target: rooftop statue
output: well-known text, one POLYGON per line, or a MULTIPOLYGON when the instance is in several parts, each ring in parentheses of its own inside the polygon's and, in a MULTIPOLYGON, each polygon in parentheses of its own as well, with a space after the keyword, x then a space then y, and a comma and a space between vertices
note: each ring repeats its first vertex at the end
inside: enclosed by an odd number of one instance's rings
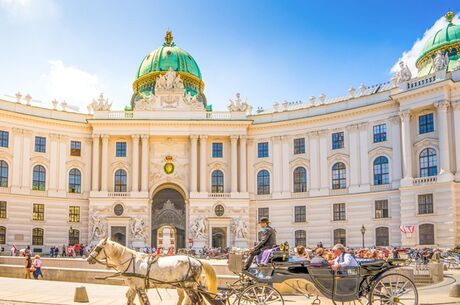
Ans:
POLYGON ((164 75, 160 75, 157 79, 155 86, 155 89, 163 89, 167 90, 176 89, 184 89, 184 85, 182 80, 180 77, 180 75, 176 75, 176 72, 171 68, 173 67, 169 67, 168 71, 164 75))
POLYGON ((88 110, 99 111, 110 111, 110 109, 112 105, 112 103, 109 103, 109 102, 108 98, 104 98, 103 94, 102 92, 97 100, 93 99, 93 102, 88 105, 88 110))
POLYGON ((449 58, 447 51, 444 55, 440 50, 438 50, 434 59, 433 60, 433 65, 434 69, 436 72, 446 70, 447 66, 448 68, 449 58))
POLYGON ((247 101, 247 98, 243 103, 240 97, 240 93, 236 93, 236 99, 234 100, 230 99, 227 107, 230 112, 246 112, 250 113, 252 110, 252 108, 247 101))
POLYGON ((408 81, 412 78, 412 74, 410 70, 406 64, 402 61, 400 61, 399 64, 401 70, 400 71, 398 76, 397 77, 397 82, 400 83, 408 81))

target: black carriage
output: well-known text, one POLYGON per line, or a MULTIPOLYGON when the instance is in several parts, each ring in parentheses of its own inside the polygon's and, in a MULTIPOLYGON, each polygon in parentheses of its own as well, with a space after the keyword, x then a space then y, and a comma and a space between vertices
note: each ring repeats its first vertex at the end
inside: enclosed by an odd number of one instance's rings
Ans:
POLYGON ((256 305, 271 304, 284 304, 283 296, 274 286, 282 283, 301 293, 310 299, 314 305, 321 303, 321 298, 326 298, 331 300, 333 304, 359 304, 378 305, 385 304, 418 305, 418 294, 414 282, 398 268, 402 265, 402 260, 381 260, 361 262, 359 267, 351 267, 335 272, 329 266, 314 266, 306 260, 300 261, 288 256, 282 252, 275 252, 268 266, 261 266, 244 271, 242 269, 243 257, 239 254, 229 254, 229 270, 238 275, 239 279, 223 292, 220 304, 256 305))

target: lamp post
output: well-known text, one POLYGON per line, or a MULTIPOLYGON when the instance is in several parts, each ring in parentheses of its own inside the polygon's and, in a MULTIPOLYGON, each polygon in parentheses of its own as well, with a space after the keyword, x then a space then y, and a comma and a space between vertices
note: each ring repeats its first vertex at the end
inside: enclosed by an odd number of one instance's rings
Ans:
POLYGON ((364 235, 365 237, 366 227, 365 229, 364 225, 362 225, 361 230, 360 229, 362 236, 362 248, 366 247, 365 246, 364 235))

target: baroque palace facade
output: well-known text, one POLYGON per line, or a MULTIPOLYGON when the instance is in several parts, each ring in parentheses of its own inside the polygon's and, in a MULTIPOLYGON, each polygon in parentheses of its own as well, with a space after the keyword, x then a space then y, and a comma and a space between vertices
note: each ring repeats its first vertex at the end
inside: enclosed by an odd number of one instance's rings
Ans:
POLYGON ((417 62, 418 74, 414 76, 403 62, 400 71, 387 83, 369 87, 350 88, 347 95, 339 98, 311 97, 307 103, 276 103, 272 109, 252 111, 252 107, 238 95, 228 104, 228 111, 213 111, 204 94, 204 85, 198 65, 189 54, 175 45, 169 31, 162 46, 148 54, 141 63, 134 82, 131 106, 123 111, 113 111, 109 102, 102 95, 88 106, 88 114, 72 111, 66 104, 53 101, 50 107, 37 106, 29 95, 0 98, 0 246, 31 246, 34 251, 46 251, 52 246, 78 243, 94 243, 107 236, 130 247, 156 246, 170 247, 248 247, 258 239, 258 218, 268 216, 277 231, 278 241, 313 246, 320 241, 326 246, 341 242, 352 247, 367 246, 429 246, 452 247, 460 243, 460 63, 460 25, 452 23, 453 14, 448 12, 446 26, 429 40, 417 62))

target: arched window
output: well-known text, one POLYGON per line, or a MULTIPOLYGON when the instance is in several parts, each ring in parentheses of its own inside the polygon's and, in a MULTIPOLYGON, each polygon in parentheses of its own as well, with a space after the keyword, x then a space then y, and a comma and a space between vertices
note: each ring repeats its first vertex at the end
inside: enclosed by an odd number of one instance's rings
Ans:
POLYGON ((215 170, 212 172, 211 179, 212 177, 211 186, 211 192, 214 193, 223 193, 224 191, 224 176, 222 171, 220 170, 215 170))
POLYGON ((422 245, 434 245, 435 243, 434 229, 434 225, 432 224, 423 224, 419 226, 419 244, 422 245))
POLYGON ((115 173, 114 186, 114 192, 127 192, 127 175, 126 171, 122 169, 118 169, 115 173))
POLYGON ((421 152, 419 157, 420 173, 420 177, 435 176, 437 175, 437 160, 436 151, 432 148, 426 148, 421 152))
POLYGON ((304 230, 296 230, 295 233, 295 246, 299 246, 300 245, 306 247, 307 242, 306 241, 306 231, 304 230))
POLYGON ((307 190, 307 178, 306 169, 303 167, 298 167, 294 170, 293 174, 294 184, 294 192, 306 192, 307 190))
POLYGON ((4 160, 0 160, 0 187, 8 187, 8 165, 4 160))
POLYGON ((0 244, 6 244, 6 227, 2 226, 0 226, 0 244))
POLYGON ((270 175, 268 171, 266 170, 260 170, 257 175, 257 194, 259 195, 270 194, 270 175))
POLYGON ((43 245, 44 235, 44 230, 41 228, 33 228, 32 233, 32 245, 43 245))
POLYGON ((74 168, 69 171, 68 191, 70 193, 81 193, 81 173, 79 169, 74 168))
POLYGON ((69 245, 74 246, 72 245, 79 244, 80 242, 79 238, 80 236, 80 231, 76 229, 71 229, 73 230, 69 230, 69 245))
POLYGON ((376 230, 376 246, 385 247, 389 246, 389 229, 386 227, 377 227, 376 230))
POLYGON ((346 244, 346 230, 344 229, 336 229, 333 231, 334 239, 334 245, 337 244, 341 244, 345 246, 346 244))
POLYGON ((41 165, 35 165, 33 169, 33 184, 32 186, 33 190, 45 191, 46 187, 46 169, 41 165))
POLYGON ((374 161, 373 165, 374 181, 374 185, 390 184, 389 183, 389 162, 387 157, 383 156, 378 156, 374 161))
POLYGON ((345 164, 341 162, 338 162, 333 165, 332 170, 332 189, 342 189, 346 188, 346 168, 345 164))

